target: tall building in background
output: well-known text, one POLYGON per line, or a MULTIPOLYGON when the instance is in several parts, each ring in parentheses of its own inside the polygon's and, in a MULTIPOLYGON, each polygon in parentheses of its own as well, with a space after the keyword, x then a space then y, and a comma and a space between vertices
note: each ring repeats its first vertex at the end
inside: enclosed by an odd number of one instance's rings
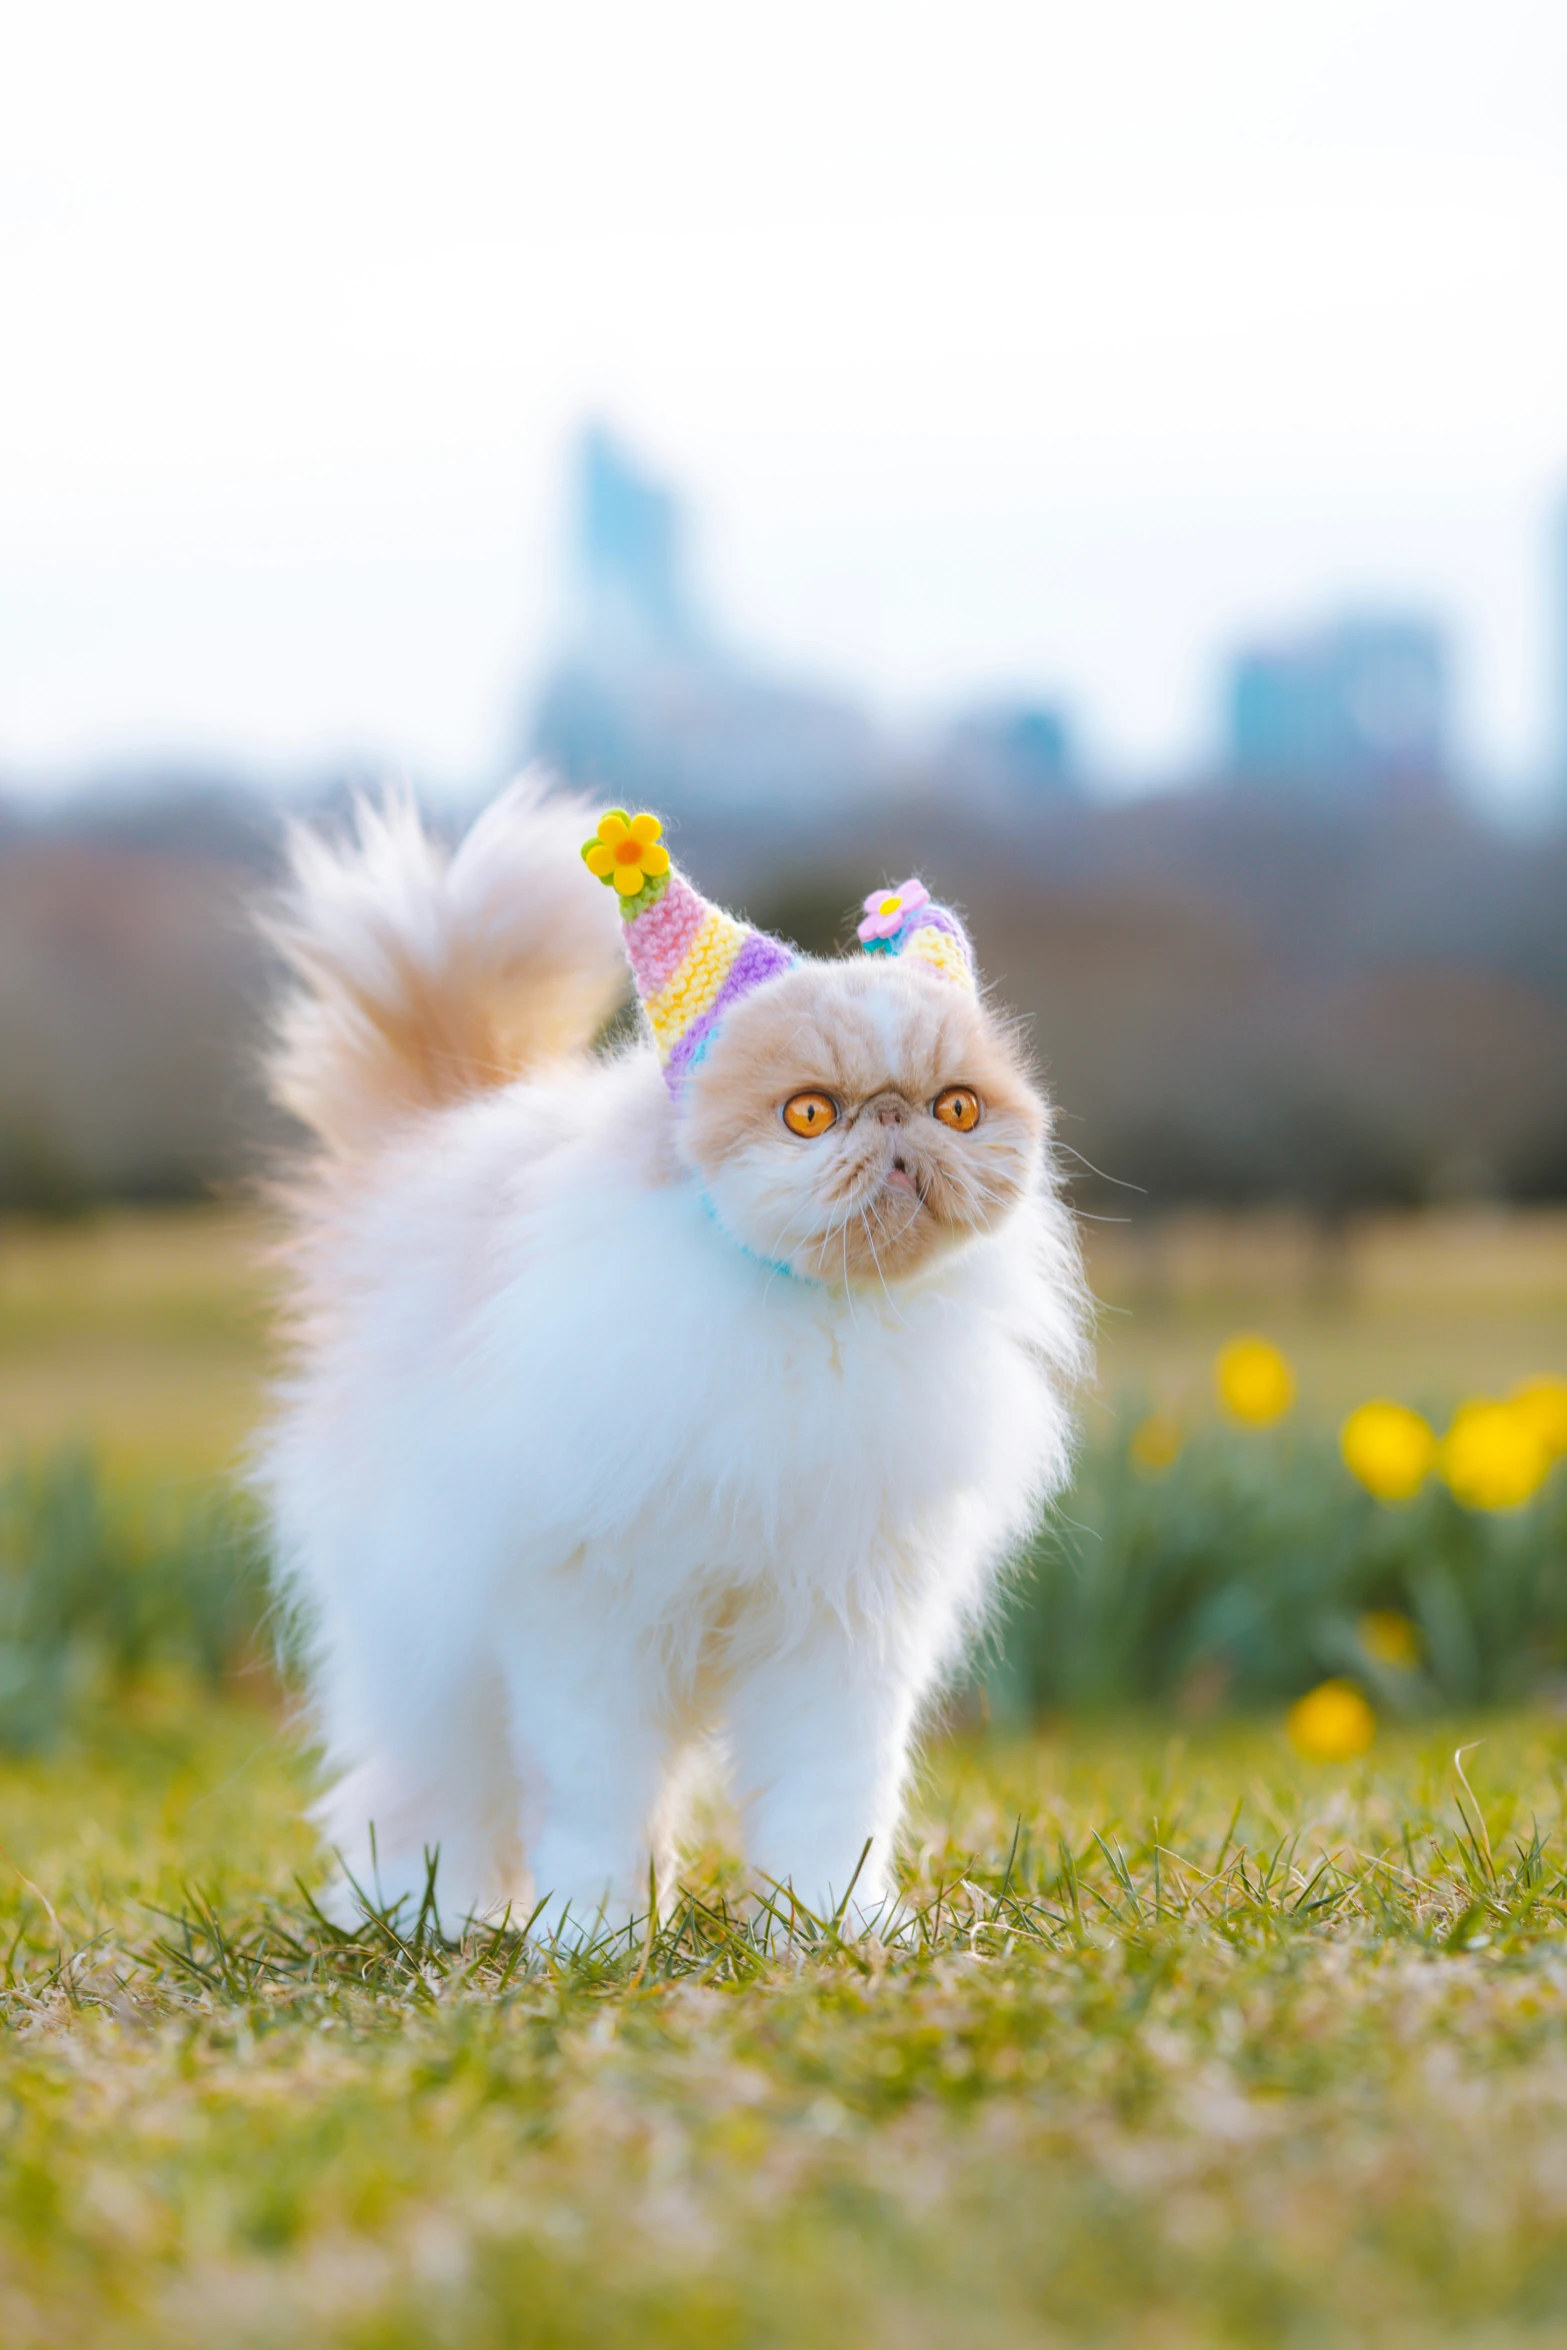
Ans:
POLYGON ((804 682, 787 680, 736 651, 706 619, 690 582, 688 509, 673 490, 650 475, 612 435, 596 424, 582 432, 574 452, 559 652, 538 699, 526 748, 572 782, 679 814, 702 810, 816 818, 831 804, 916 776, 977 813, 1031 807, 1081 792, 1070 724, 1057 703, 1029 698, 988 703, 961 714, 917 749, 880 731, 863 708, 804 682))
POLYGON ((1427 788, 1443 783, 1450 771, 1450 665, 1445 635, 1426 619, 1392 615, 1346 619, 1325 630, 1285 644, 1247 649, 1232 664, 1229 695, 1229 759, 1232 770, 1243 778, 1285 786, 1350 789, 1427 788))
POLYGON ((596 425, 584 431, 578 450, 571 552, 574 600, 573 633, 589 641, 643 653, 693 651, 699 640, 686 580, 686 516, 675 494, 640 471, 606 431, 596 425))
POLYGON ((942 763, 954 789, 968 801, 996 800, 1020 807, 1081 796, 1078 766, 1070 722, 1064 709, 1055 702, 1013 701, 988 704, 959 715, 941 744, 942 763))
POLYGON ((600 426, 580 437, 574 462, 562 645, 537 704, 528 748, 573 782, 677 813, 705 808, 797 810, 864 789, 875 778, 883 752, 871 724, 850 702, 770 675, 729 648, 703 622, 689 583, 686 510, 674 492, 651 476, 600 426))

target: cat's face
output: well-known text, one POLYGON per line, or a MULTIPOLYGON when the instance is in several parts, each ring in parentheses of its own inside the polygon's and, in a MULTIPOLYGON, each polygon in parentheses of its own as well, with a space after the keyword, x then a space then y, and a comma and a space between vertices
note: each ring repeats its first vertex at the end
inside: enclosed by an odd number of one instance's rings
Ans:
POLYGON ((754 1254, 830 1284, 873 1284, 911 1278, 945 1251, 987 1230, 1017 1202, 1036 1176, 1047 1114, 1008 1035, 973 996, 944 979, 881 957, 803 964, 740 1001, 689 1081, 681 1145, 724 1225, 754 1254))

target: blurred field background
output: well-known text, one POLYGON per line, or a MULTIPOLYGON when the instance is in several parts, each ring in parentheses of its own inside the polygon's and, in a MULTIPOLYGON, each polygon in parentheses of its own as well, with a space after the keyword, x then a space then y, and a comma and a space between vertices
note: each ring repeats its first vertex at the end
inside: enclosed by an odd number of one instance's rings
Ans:
MULTIPOLYGON (((1390 1393, 1439 1412, 1473 1391, 1504 1393, 1531 1375, 1567 1375, 1567 1210, 1470 1208, 1411 1215, 1370 1214, 1330 1227, 1289 1210, 1203 1211, 1084 1224, 1090 1282, 1099 1303, 1098 1370, 1089 1428, 1135 1400, 1198 1423, 1214 1414, 1213 1358, 1235 1329, 1263 1328, 1296 1364, 1305 1416, 1332 1423, 1369 1394, 1390 1393)), ((266 1215, 241 1206, 109 1207, 58 1222, 16 1216, 0 1221, 0 1424, 13 1451, 35 1454, 70 1443, 97 1453, 113 1472, 195 1480, 236 1471, 257 1428, 269 1369, 275 1369, 266 1215)))
MULTIPOLYGON (((1567 1214, 1546 1208, 1370 1213, 1337 1222, 1275 1207, 1084 1222, 1101 1337, 1077 1483, 1023 1562, 953 1721, 1022 1726, 1060 1708, 1083 1713, 1148 1702, 1180 1717, 1286 1704, 1346 1675, 1370 1713, 1417 1714, 1448 1704, 1550 1701, 1567 1693, 1567 1479, 1551 1463, 1567 1450, 1567 1214), (1466 1481, 1438 1444, 1457 1416, 1532 1386, 1545 1398, 1545 1446, 1530 1463, 1466 1481), (1374 1398, 1400 1406, 1420 1454, 1413 1472, 1352 1469, 1338 1434, 1374 1398), (1220 1372, 1236 1339, 1262 1350, 1264 1390, 1255 1408, 1220 1372)), ((169 1205, 0 1224, 0 1419, 10 1443, 0 1516, 0 1740, 45 1748, 166 1667, 218 1689, 239 1672, 260 1695, 275 1679, 262 1535, 243 1491, 243 1469, 278 1372, 266 1215, 254 1207, 169 1205)), ((1505 1442, 1510 1406, 1491 1403, 1505 1442)))

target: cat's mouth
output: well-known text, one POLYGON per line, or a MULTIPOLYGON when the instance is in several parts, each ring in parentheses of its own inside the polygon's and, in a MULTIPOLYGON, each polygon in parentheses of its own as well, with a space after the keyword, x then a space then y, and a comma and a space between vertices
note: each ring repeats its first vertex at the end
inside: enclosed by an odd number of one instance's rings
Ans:
POLYGON ((927 1206, 927 1187, 924 1179, 903 1155, 897 1153, 891 1160, 881 1178, 879 1194, 884 1197, 889 1193, 900 1195, 911 1208, 927 1206))
POLYGON ((900 1151, 891 1155, 883 1166, 859 1169, 857 1180, 845 1184, 840 1195, 842 1210, 850 1224, 874 1217, 879 1232, 907 1237, 932 1213, 928 1177, 915 1161, 900 1151))

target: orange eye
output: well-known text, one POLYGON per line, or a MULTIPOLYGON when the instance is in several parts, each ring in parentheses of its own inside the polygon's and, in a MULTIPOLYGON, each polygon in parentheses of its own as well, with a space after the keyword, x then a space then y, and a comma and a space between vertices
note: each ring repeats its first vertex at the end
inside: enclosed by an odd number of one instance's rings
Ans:
POLYGON ((938 1121, 955 1131, 965 1133, 972 1131, 980 1121, 981 1107, 978 1095, 969 1087, 953 1086, 943 1090, 932 1105, 933 1114, 938 1121))
POLYGON ((792 1133, 807 1138, 820 1135, 836 1124, 839 1114, 837 1106, 829 1096, 820 1091, 808 1090, 791 1097, 783 1106, 782 1119, 792 1133))

